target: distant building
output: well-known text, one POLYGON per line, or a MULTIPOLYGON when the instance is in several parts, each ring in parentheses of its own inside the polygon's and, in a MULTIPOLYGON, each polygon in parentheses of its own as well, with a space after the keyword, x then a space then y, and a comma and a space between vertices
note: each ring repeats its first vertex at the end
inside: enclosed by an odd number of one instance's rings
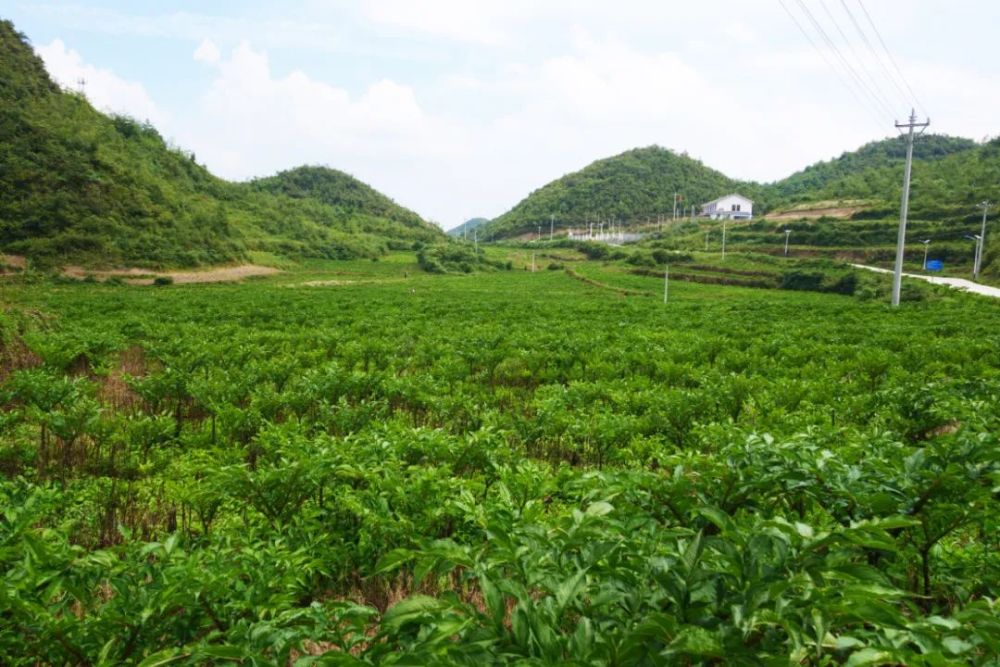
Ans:
POLYGON ((702 205, 701 215, 708 217, 714 220, 724 218, 729 219, 748 220, 752 218, 753 201, 741 195, 733 193, 706 203, 702 205))

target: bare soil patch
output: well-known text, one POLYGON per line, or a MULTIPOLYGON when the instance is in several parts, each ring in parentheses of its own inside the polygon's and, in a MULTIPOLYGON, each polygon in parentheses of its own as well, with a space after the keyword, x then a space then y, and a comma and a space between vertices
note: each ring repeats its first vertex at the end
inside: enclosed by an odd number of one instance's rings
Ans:
POLYGON ((836 207, 805 209, 801 209, 771 213, 765 216, 767 220, 784 221, 807 219, 818 219, 824 217, 839 219, 849 219, 855 214, 864 210, 865 207, 859 206, 847 206, 845 207, 836 207))
POLYGON ((127 283, 139 285, 152 284, 156 277, 170 277, 175 284, 184 284, 226 282, 232 282, 252 277, 273 275, 282 272, 277 268, 247 264, 243 265, 192 271, 157 271, 132 267, 121 269, 92 271, 78 266, 67 266, 63 271, 64 275, 79 279, 91 275, 99 279, 114 277, 123 278, 127 283))

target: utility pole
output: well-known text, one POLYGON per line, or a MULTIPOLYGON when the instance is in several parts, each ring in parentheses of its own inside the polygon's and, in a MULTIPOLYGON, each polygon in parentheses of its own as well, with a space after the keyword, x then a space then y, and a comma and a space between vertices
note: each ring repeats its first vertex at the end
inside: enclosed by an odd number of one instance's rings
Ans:
POLYGON ((785 237, 784 254, 787 258, 789 247, 789 239, 791 231, 790 229, 784 229, 785 237))
POLYGON ((979 205, 983 210, 982 228, 980 236, 979 249, 975 260, 974 271, 974 280, 978 280, 982 265, 983 255, 985 247, 986 237, 986 226, 988 210, 992 206, 992 202, 987 200, 980 203, 979 205))
POLYGON ((537 235, 536 240, 540 242, 541 238, 541 225, 537 225, 537 235))
POLYGON ((925 245, 924 257, 923 259, 922 270, 925 271, 927 270, 927 264, 929 248, 929 245, 931 241, 929 238, 921 242, 925 245))
POLYGON ((676 220, 677 214, 677 203, 678 193, 675 192, 674 195, 672 220, 676 220))
POLYGON ((893 307, 898 307, 900 300, 902 273, 905 250, 905 242, 912 169, 913 146, 915 137, 914 132, 915 128, 920 128, 920 135, 924 132, 930 123, 929 119, 922 123, 918 123, 915 109, 912 108, 908 123, 903 124, 896 122, 894 126, 898 129, 907 128, 907 149, 903 191, 902 195, 900 221, 898 233, 896 254, 893 278, 892 298, 891 303, 893 307))

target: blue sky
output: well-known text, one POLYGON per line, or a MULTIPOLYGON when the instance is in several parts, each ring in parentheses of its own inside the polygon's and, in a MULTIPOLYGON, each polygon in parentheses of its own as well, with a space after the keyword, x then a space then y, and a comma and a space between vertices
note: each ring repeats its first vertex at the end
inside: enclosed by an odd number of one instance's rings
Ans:
POLYGON ((704 0, 697 2, 574 0, 483 2, 476 0, 294 0, 286 2, 11 2, 0 13, 28 35, 55 78, 68 87, 86 78, 86 93, 96 107, 152 120, 165 136, 224 178, 243 179, 310 162, 345 169, 447 229, 472 216, 496 216, 541 185, 592 161, 637 146, 657 144, 685 152, 734 177, 769 181, 891 133, 894 117, 902 118, 913 99, 880 49, 861 12, 867 9, 936 131, 980 139, 1000 133, 1000 59, 992 45, 1000 18, 1000 3, 983 0, 704 0), (847 90, 851 75, 802 10, 807 7, 864 83, 847 90), (782 1, 821 47, 814 48, 782 7, 782 1), (860 23, 876 50, 872 54, 851 21, 860 23))

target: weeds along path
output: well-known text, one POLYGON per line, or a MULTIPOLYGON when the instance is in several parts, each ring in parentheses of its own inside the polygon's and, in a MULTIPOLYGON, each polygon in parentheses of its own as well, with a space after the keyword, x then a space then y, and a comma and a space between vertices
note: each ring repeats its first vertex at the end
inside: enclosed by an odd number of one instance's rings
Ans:
MULTIPOLYGON (((934 284, 947 286, 956 289, 994 298, 1000 298, 1000 289, 959 278, 929 276, 918 274, 904 273, 904 277, 919 279, 934 284)), ((853 267, 879 273, 892 274, 891 270, 859 264, 851 264, 853 267)))

